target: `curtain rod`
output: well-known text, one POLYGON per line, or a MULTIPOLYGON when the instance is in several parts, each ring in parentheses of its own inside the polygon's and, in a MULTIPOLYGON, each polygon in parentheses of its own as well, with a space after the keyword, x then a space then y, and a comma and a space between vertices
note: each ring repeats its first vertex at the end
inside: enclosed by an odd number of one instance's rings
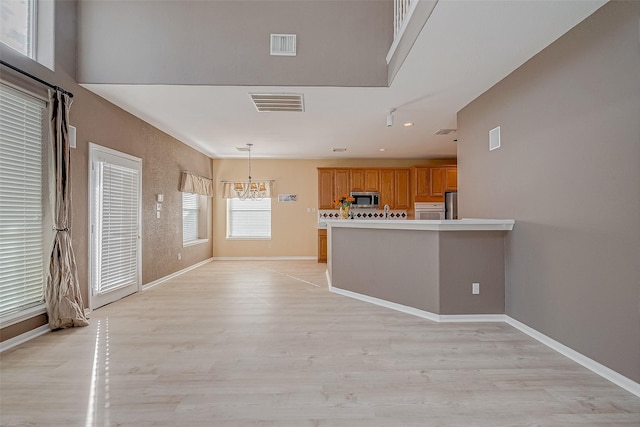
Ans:
POLYGON ((193 173, 187 170, 182 170, 181 172, 189 174, 193 176, 194 176, 205 179, 212 181, 213 181, 213 179, 193 173))
POLYGON ((47 82, 35 76, 16 67, 4 61, 0 60, 0 64, 1 64, 17 72, 38 82, 55 90, 67 94, 71 98, 73 98, 74 94, 60 87, 47 82))

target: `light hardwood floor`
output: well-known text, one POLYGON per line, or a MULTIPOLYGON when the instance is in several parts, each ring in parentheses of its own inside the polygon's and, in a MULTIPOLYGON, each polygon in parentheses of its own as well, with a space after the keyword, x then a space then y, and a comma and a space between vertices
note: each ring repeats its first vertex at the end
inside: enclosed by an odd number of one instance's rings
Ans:
POLYGON ((640 399, 564 357, 508 325, 500 323, 440 324, 330 293, 323 273, 326 266, 310 261, 267 262, 215 261, 174 279, 93 312, 88 327, 47 334, 1 354, 1 425, 87 426, 483 426, 640 426, 640 399))

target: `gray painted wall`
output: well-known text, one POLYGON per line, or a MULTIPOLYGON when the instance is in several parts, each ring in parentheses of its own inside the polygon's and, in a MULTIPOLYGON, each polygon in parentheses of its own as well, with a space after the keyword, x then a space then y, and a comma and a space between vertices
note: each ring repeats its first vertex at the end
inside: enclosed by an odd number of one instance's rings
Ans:
POLYGON ((635 381, 640 381, 640 75, 639 2, 610 2, 458 113, 458 152, 460 213, 462 217, 515 218, 516 226, 506 239, 506 313, 512 317, 635 381), (502 148, 488 152, 488 130, 501 125, 502 148))
POLYGON ((298 1, 191 1, 126 1, 82 0, 79 7, 78 77, 81 83, 185 84, 202 85, 344 86, 387 86, 387 68, 385 57, 392 43, 393 1, 359 1, 355 0, 327 1, 318 0, 298 1), (269 56, 270 33, 297 34, 297 57, 269 56))
POLYGON ((367 229, 333 228, 330 242, 331 246, 331 267, 332 286, 408 306, 433 313, 440 313, 439 292, 439 254, 438 249, 439 233, 424 231, 367 229))
POLYGON ((329 263, 332 286, 437 314, 447 315, 460 314, 504 314, 504 231, 452 231, 448 232, 334 227, 330 231, 331 253, 329 263), (472 282, 480 282, 480 295, 472 295, 472 282))
POLYGON ((505 236, 510 232, 498 231, 478 231, 474 232, 441 232, 439 242, 440 262, 440 314, 501 314, 505 312, 504 249, 505 236), (474 282, 480 284, 480 294, 472 295, 472 286, 474 282))

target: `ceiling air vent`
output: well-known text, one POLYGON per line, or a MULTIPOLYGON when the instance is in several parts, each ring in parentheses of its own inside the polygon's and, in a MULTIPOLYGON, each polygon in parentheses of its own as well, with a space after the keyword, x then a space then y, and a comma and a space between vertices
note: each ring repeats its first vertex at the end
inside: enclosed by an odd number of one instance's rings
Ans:
POLYGON ((260 112, 304 112, 304 99, 302 94, 289 93, 289 94, 284 93, 282 94, 250 94, 256 108, 260 112))
POLYGON ((271 56, 296 56, 296 34, 271 34, 270 51, 271 56))
POLYGON ((435 135, 447 135, 456 132, 456 129, 440 129, 435 132, 435 135))

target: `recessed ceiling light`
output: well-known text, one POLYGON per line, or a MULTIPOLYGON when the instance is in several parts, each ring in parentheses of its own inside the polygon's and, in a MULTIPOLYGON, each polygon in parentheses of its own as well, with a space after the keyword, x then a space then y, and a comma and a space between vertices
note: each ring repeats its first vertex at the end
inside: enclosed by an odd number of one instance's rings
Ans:
POLYGON ((332 151, 335 152, 344 152, 348 150, 345 148, 332 148, 332 151))
POLYGON ((379 148, 378 151, 381 152, 385 152, 388 150, 385 148, 379 148))
POLYGON ((414 126, 414 123, 412 122, 407 122, 402 125, 405 127, 409 127, 414 126))

